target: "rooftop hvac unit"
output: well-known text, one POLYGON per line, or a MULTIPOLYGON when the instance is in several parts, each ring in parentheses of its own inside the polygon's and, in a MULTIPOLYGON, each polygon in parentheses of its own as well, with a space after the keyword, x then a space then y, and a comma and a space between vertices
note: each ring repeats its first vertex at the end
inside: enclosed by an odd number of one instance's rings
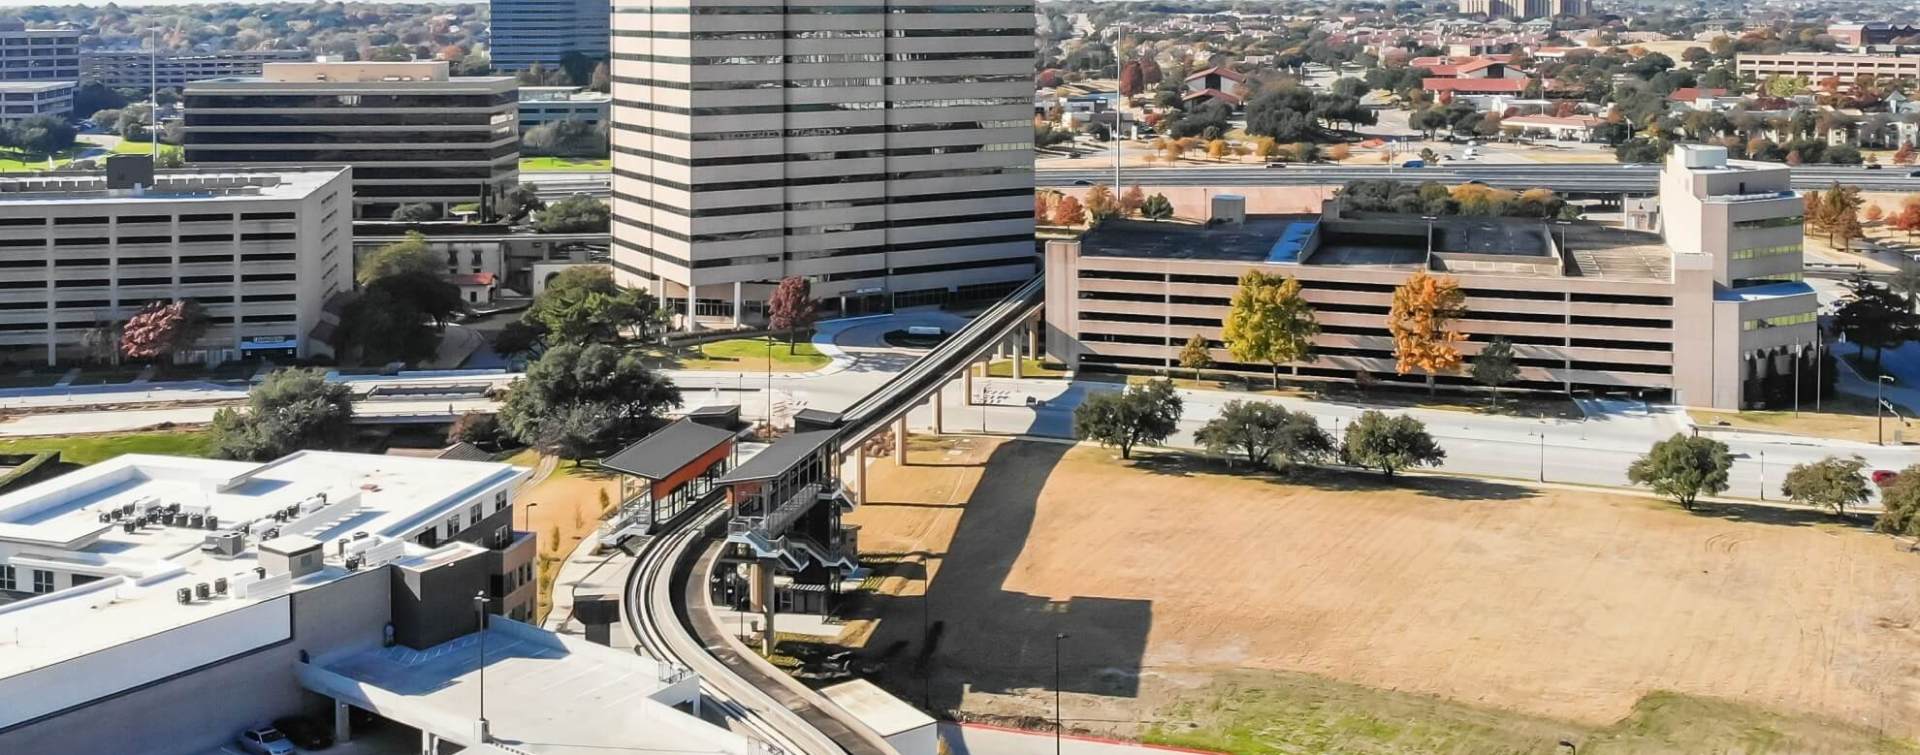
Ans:
POLYGON ((192 601, 192 592, 190 588, 183 587, 176 589, 176 598, 179 603, 184 604, 190 604, 192 601))
POLYGON ((365 531, 357 531, 352 534, 352 539, 357 541, 366 539, 371 536, 365 531))
POLYGON ((219 518, 209 513, 206 518, 206 528, 210 530, 215 530, 219 529, 219 518))
POLYGON ((201 550, 212 555, 224 557, 235 557, 243 550, 245 539, 241 533, 235 532, 224 532, 207 535, 203 543, 201 550))
POLYGON ((128 534, 131 534, 137 531, 138 527, 137 523, 133 521, 127 521, 122 524, 124 532, 128 534))
POLYGON ((266 570, 264 567, 256 566, 253 570, 257 579, 264 579, 266 576, 266 570))
POLYGON ((99 521, 102 523, 111 523, 113 519, 111 513, 102 511, 99 515, 99 521))
POLYGON ((362 566, 362 558, 359 556, 353 556, 345 559, 345 568, 349 571, 356 571, 362 566))
POLYGON ((214 593, 218 595, 226 595, 228 591, 228 581, 226 577, 216 577, 212 584, 214 593))
POLYGON ((187 516, 187 526, 193 529, 204 529, 206 516, 197 513, 187 516))
POLYGON ((179 514, 181 510, 181 505, 177 502, 168 503, 165 509, 169 514, 179 514))
POLYGON ((197 584, 194 589, 196 598, 200 600, 208 600, 211 596, 211 588, 209 583, 202 582, 197 584))

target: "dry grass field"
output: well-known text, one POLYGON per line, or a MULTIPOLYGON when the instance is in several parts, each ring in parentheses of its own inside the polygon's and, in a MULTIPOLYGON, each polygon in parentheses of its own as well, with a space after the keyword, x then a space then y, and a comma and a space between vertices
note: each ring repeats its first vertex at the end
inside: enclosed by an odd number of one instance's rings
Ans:
POLYGON ((1099 448, 979 439, 917 440, 909 468, 874 462, 869 503, 848 518, 862 525, 862 545, 880 572, 841 639, 886 664, 879 680, 907 699, 971 715, 1034 723, 1051 718, 1055 633, 1070 635, 1059 644, 1067 719, 1077 728, 1234 752, 1550 752, 1562 737, 1581 742, 1580 752, 1920 752, 1910 739, 1920 731, 1920 559, 1883 537, 1815 515, 1762 507, 1722 507, 1690 514, 1654 500, 1468 480, 1420 479, 1384 487, 1371 478, 1323 472, 1296 482, 1225 474, 1183 455, 1157 455, 1128 465, 1099 448), (940 630, 924 676, 918 664, 923 612, 940 630))

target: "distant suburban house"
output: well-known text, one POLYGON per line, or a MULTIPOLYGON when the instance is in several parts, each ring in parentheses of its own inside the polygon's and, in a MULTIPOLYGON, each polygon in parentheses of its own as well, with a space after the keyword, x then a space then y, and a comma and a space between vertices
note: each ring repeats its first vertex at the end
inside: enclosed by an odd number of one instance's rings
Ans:
POLYGON ((1242 92, 1245 82, 1245 75, 1227 68, 1216 66, 1193 73, 1185 78, 1182 100, 1188 110, 1208 102, 1219 101, 1236 108, 1242 104, 1242 92))
POLYGON ((498 286, 498 277, 491 272, 450 275, 450 280, 460 291, 462 300, 470 304, 488 304, 493 303, 498 286))

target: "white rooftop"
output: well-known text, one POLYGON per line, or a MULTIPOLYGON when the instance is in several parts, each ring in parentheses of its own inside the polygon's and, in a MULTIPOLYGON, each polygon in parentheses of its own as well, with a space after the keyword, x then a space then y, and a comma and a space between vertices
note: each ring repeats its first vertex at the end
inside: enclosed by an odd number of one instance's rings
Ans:
POLYGON ((128 203, 166 203, 186 201, 226 201, 249 198, 272 200, 302 199, 316 192, 349 168, 337 167, 296 167, 269 169, 197 168, 155 171, 154 186, 139 189, 109 189, 105 172, 0 174, 0 204, 58 205, 95 202, 128 203))
POLYGON ((16 566, 22 591, 32 567, 96 577, 96 581, 0 606, 0 679, 97 651, 347 575, 335 542, 362 533, 347 555, 362 554, 370 565, 426 552, 408 541, 426 527, 449 518, 490 487, 518 485, 528 470, 506 464, 301 450, 273 462, 259 463, 136 454, 124 455, 0 496, 0 562, 16 566), (259 543, 274 538, 307 538, 325 545, 326 567, 295 581, 284 575, 257 576, 259 543), (226 579, 228 594, 184 604, 176 600, 176 589, 226 579), (248 533, 234 556, 202 551, 210 536, 239 531, 248 533), (148 512, 175 511, 175 523, 128 524, 148 512))

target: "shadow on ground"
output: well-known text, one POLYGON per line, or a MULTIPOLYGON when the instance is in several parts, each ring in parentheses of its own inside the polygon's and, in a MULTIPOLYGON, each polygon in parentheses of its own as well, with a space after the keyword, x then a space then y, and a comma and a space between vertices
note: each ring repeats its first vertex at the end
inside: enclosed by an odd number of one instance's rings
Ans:
POLYGON ((847 618, 882 618, 860 656, 867 667, 879 667, 874 679, 908 700, 942 710, 958 708, 966 692, 1004 693, 1055 688, 1056 643, 1059 686, 1066 692, 1135 697, 1152 614, 1151 601, 1077 596, 1059 599, 1005 590, 1004 585, 1033 528, 1038 497, 1054 467, 1072 447, 1044 442, 1008 442, 997 447, 985 464, 992 468, 970 495, 953 539, 935 575, 927 597, 868 595, 848 608, 847 618))

